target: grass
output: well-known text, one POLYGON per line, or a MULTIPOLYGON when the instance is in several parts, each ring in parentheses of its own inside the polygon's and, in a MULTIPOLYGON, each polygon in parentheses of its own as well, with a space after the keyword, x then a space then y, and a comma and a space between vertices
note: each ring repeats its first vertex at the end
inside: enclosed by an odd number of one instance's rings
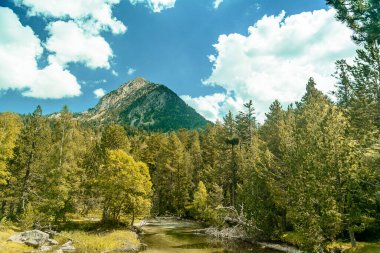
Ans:
POLYGON ((281 241, 282 241, 288 244, 295 246, 299 248, 303 248, 305 246, 304 243, 304 237, 302 234, 294 232, 285 232, 281 237, 281 241))
POLYGON ((31 247, 27 246, 23 244, 7 241, 9 237, 17 233, 16 231, 11 228, 0 227, 0 252, 14 253, 18 253, 26 251, 31 251, 34 249, 31 247))
POLYGON ((342 252, 349 253, 380 253, 380 241, 378 242, 358 242, 356 247, 354 248, 352 248, 350 243, 340 242, 334 242, 329 244, 328 247, 334 246, 334 247, 342 249, 342 252))
MULTIPOLYGON (((124 226, 116 224, 103 224, 97 221, 79 220, 67 222, 59 227, 59 231, 63 231, 52 239, 59 241, 59 245, 66 243, 69 239, 73 239, 73 245, 77 248, 76 253, 87 253, 109 251, 118 252, 114 250, 120 249, 120 253, 124 249, 138 249, 140 243, 138 239, 137 234, 129 230, 124 226)), ((13 253, 17 253, 36 250, 34 248, 18 243, 7 241, 9 237, 22 231, 17 227, 13 226, 11 223, 7 224, 0 224, 0 252, 13 253)), ((59 248, 59 246, 55 246, 52 252, 53 252, 59 248)))
POLYGON ((69 238, 74 241, 73 245, 74 245, 79 253, 96 252, 109 251, 117 249, 132 248, 138 248, 139 242, 137 235, 133 232, 126 230, 116 230, 108 232, 97 233, 78 231, 63 232, 55 238, 60 244, 67 242, 69 238))
MULTIPOLYGON (((348 242, 335 241, 328 244, 326 247, 329 250, 336 248, 340 249, 342 252, 347 253, 380 253, 380 241, 376 242, 357 242, 357 246, 354 248, 352 248, 350 243, 348 242)), ((288 244, 301 248, 304 246, 304 240, 302 234, 297 233, 293 232, 288 232, 284 234, 283 234, 281 238, 282 241, 288 244)))

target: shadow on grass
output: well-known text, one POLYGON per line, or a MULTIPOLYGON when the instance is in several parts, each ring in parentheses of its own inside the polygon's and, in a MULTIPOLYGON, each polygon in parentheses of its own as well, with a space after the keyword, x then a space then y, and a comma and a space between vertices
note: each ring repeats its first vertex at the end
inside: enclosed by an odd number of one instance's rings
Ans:
POLYGON ((105 222, 101 221, 79 220, 76 220, 72 221, 68 221, 64 223, 62 223, 58 225, 58 231, 76 231, 91 232, 95 232, 108 231, 118 229, 130 229, 130 226, 129 226, 125 223, 118 221, 107 221, 105 222))

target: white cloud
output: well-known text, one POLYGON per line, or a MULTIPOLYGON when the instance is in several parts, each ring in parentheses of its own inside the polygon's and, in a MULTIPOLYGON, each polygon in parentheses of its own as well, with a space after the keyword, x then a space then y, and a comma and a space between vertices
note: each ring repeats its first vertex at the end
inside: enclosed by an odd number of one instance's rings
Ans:
POLYGON ((96 97, 96 98, 100 98, 104 96, 106 93, 106 91, 104 89, 101 88, 94 90, 93 94, 94 93, 96 97))
POLYGON ((203 116, 207 119, 211 121, 215 122, 219 119, 220 120, 230 111, 235 114, 243 109, 243 100, 239 98, 235 99, 225 94, 221 93, 215 93, 215 94, 193 98, 187 95, 180 96, 187 104, 195 109, 203 116))
POLYGON ((61 64, 63 66, 71 62, 78 62, 82 63, 88 67, 93 69, 98 68, 110 68, 109 60, 113 55, 112 50, 107 42, 101 36, 92 34, 82 29, 74 21, 57 21, 49 24, 47 28, 50 35, 46 42, 46 49, 55 54, 49 56, 49 62, 61 64))
POLYGON ((119 73, 117 71, 113 70, 112 69, 112 73, 111 71, 112 75, 116 76, 119 76, 119 73))
POLYGON ((123 23, 112 16, 112 7, 120 2, 120 0, 68 0, 64 1, 60 0, 15 0, 16 4, 28 7, 28 14, 31 16, 40 16, 52 18, 63 19, 69 18, 77 21, 83 25, 83 26, 90 27, 92 31, 110 30, 113 34, 120 34, 126 32, 126 27, 123 23))
POLYGON ((42 54, 43 50, 39 38, 35 35, 30 27, 22 25, 14 12, 10 8, 0 7, 0 29, 2 32, 0 39, 0 90, 16 89, 21 91, 24 96, 39 98, 57 98, 77 96, 80 95, 80 86, 74 76, 66 70, 55 64, 49 65, 41 70, 37 66, 37 60, 42 54))
POLYGON ((23 92, 22 94, 29 97, 42 98, 46 99, 47 98, 58 99, 64 97, 70 97, 77 96, 81 94, 80 89, 81 88, 77 81, 76 77, 71 74, 68 70, 64 70, 60 65, 56 64, 52 64, 42 69, 37 71, 37 76, 31 86, 29 90, 23 92))
POLYGON ((129 75, 131 75, 135 73, 136 69, 130 68, 128 68, 127 73, 129 75))
POLYGON ((265 16, 254 25, 248 28, 248 35, 235 34, 221 35, 214 46, 217 53, 208 57, 213 64, 212 74, 203 82, 207 85, 218 85, 226 89, 227 94, 234 93, 237 98, 246 101, 253 98, 258 114, 258 118, 262 120, 270 104, 276 99, 284 103, 293 102, 300 99, 304 92, 308 78, 312 76, 316 80, 318 88, 327 93, 334 88, 335 80, 331 75, 334 71, 336 60, 344 58, 349 59, 354 57, 356 48, 355 44, 351 41, 351 31, 334 18, 335 10, 319 10, 312 12, 306 12, 286 17, 284 12, 277 16, 265 16))
POLYGON ((223 1, 224 0, 214 0, 214 3, 213 4, 215 9, 217 9, 223 1))
POLYGON ((144 4, 150 8, 153 12, 158 13, 166 9, 173 8, 175 5, 176 0, 130 0, 130 3, 134 5, 140 3, 144 4))

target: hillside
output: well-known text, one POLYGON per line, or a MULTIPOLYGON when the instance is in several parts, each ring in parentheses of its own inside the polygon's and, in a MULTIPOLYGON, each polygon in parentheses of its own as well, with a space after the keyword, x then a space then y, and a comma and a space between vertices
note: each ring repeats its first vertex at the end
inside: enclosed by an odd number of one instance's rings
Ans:
POLYGON ((155 131, 167 131, 176 130, 181 128, 192 129, 196 129, 204 127, 209 122, 199 114, 192 108, 185 103, 180 97, 171 90, 165 86, 160 84, 156 84, 139 77, 122 85, 117 89, 105 95, 95 107, 77 115, 78 118, 89 123, 98 123, 102 124, 113 123, 125 124, 134 127, 155 131))

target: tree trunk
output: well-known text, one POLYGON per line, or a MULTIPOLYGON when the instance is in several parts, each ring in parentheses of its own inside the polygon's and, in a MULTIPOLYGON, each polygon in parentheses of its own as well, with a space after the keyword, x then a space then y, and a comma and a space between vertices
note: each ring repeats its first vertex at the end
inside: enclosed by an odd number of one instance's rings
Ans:
POLYGON ((30 176, 31 172, 31 165, 34 155, 33 151, 35 148, 35 142, 32 143, 32 148, 29 154, 29 156, 27 162, 25 174, 22 185, 21 189, 21 193, 18 205, 17 210, 18 213, 22 213, 24 211, 25 207, 25 203, 26 193, 28 186, 30 176))
POLYGON ((353 228, 350 228, 348 229, 350 240, 352 247, 356 247, 357 245, 354 233, 355 232, 351 229, 353 228))
POLYGON ((236 191, 237 181, 237 171, 236 156, 235 152, 234 145, 231 145, 232 157, 232 177, 231 194, 231 206, 235 206, 236 191))
POLYGON ((106 208, 103 208, 102 215, 102 221, 105 222, 109 219, 108 214, 108 212, 106 208))
POLYGON ((283 209, 281 213, 281 231, 284 232, 286 231, 287 223, 286 214, 286 212, 287 214, 286 209, 283 209))
POLYGON ((134 223, 135 217, 135 212, 134 207, 132 211, 132 217, 131 226, 132 228, 134 223))
POLYGON ((62 170, 62 166, 63 154, 63 149, 65 137, 65 126, 63 121, 62 137, 61 140, 60 148, 59 163, 59 167, 60 171, 62 170))
POLYGON ((0 217, 4 217, 5 216, 6 206, 7 203, 6 200, 3 200, 1 206, 0 217))

